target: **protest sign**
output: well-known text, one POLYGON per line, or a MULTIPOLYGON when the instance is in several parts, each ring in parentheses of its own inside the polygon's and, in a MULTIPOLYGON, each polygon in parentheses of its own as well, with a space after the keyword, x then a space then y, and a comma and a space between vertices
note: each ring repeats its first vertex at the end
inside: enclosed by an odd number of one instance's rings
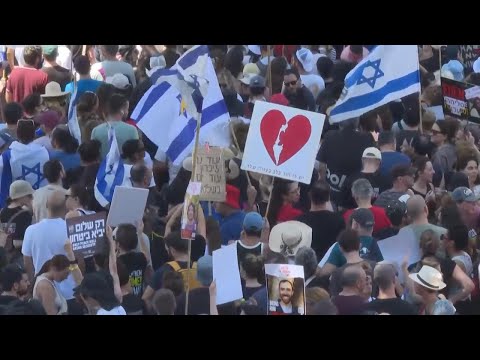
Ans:
POLYGON ((199 202, 199 198, 201 191, 202 184, 199 182, 193 182, 191 181, 188 186, 186 191, 181 223, 181 236, 183 239, 194 240, 197 230, 197 223, 199 202))
POLYGON ((443 100, 443 110, 445 115, 449 115, 464 120, 468 120, 476 123, 480 123, 480 88, 477 86, 463 82, 453 80, 441 77, 443 100))
POLYGON ((237 244, 233 243, 220 249, 213 251, 212 255, 213 271, 213 279, 215 279, 217 291, 216 304, 220 305, 243 298, 243 294, 239 270, 237 251, 237 244))
POLYGON ((244 156, 243 154, 241 169, 309 184, 311 179, 314 165, 320 142, 320 138, 325 120, 325 115, 261 101, 256 101, 246 142, 244 156))
POLYGON ((97 239, 104 236, 105 232, 105 221, 106 213, 104 212, 82 216, 66 219, 67 229, 67 233, 72 245, 73 250, 75 254, 80 254, 84 257, 92 256, 94 254, 97 242, 97 239))
POLYGON ((143 218, 145 208, 149 192, 147 189, 136 188, 121 186, 116 186, 115 189, 107 220, 107 225, 116 227, 121 224, 130 224, 134 225, 143 218))
POLYGON ((195 169, 194 180, 201 183, 201 188, 200 201, 214 201, 221 202, 225 201, 226 195, 226 182, 225 165, 223 157, 223 149, 216 147, 208 147, 210 148, 198 147, 196 153, 196 165, 195 169))
POLYGON ((305 290, 304 271, 303 266, 283 264, 265 264, 266 281, 268 300, 268 315, 305 315, 305 290))
POLYGON ((464 66, 464 72, 465 76, 472 72, 473 68, 473 64, 480 54, 480 45, 461 45, 459 46, 460 50, 460 56, 462 60, 462 62, 464 66))

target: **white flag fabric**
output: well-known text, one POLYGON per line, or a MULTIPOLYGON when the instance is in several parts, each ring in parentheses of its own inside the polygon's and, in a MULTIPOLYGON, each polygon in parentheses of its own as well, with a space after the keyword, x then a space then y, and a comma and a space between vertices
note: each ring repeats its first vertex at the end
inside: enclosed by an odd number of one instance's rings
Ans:
POLYGON ((377 45, 355 68, 350 71, 345 80, 345 86, 339 99, 330 112, 330 123, 336 123, 359 116, 389 102, 420 91, 420 82, 418 52, 417 45, 377 45))

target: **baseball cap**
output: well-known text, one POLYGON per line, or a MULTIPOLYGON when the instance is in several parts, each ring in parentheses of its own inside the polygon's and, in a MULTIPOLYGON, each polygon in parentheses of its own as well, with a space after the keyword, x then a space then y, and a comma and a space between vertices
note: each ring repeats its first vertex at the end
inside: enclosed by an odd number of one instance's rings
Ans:
POLYGON ((416 168, 413 167, 408 164, 401 164, 392 168, 391 173, 392 180, 394 180, 399 177, 406 176, 415 176, 416 172, 416 168))
POLYGON ((455 202, 475 202, 479 200, 479 197, 475 195, 473 191, 466 187, 457 187, 452 193, 452 197, 455 202))
POLYGON ((370 148, 366 148, 363 153, 362 158, 376 159, 381 160, 382 158, 382 156, 380 150, 374 147, 368 147, 370 148))
POLYGON ((261 55, 261 52, 260 45, 249 45, 247 46, 249 51, 250 51, 256 55, 261 55))
POLYGON ((249 84, 251 88, 264 88, 265 86, 265 80, 262 76, 258 75, 255 75, 257 76, 252 77, 249 84))
POLYGON ((114 76, 106 78, 106 83, 113 85, 116 88, 120 90, 124 90, 130 86, 130 84, 128 78, 123 74, 118 73, 114 75, 114 76))
POLYGON ((247 74, 243 74, 243 76, 240 80, 242 83, 248 86, 250 86, 250 83, 253 77, 257 76, 256 75, 251 73, 245 73, 247 74))
POLYGON ((374 226, 374 217, 372 211, 369 209, 360 208, 355 210, 354 210, 351 216, 351 219, 358 223, 362 228, 370 228, 374 226))
POLYGON ((46 56, 52 55, 57 49, 58 51, 58 45, 43 45, 42 48, 43 54, 48 55, 46 56))
POLYGON ((25 196, 32 195, 34 194, 34 191, 30 183, 24 180, 16 180, 10 185, 9 192, 9 197, 13 200, 21 198, 25 196))
POLYGON ((197 264, 197 279, 201 284, 205 286, 209 286, 212 283, 213 279, 213 269, 212 256, 210 255, 205 255, 198 259, 197 264))
POLYGON ((311 51, 309 49, 305 48, 301 48, 296 52, 296 56, 306 72, 311 72, 313 69, 313 55, 311 51))
POLYGON ((49 130, 53 130, 61 121, 60 114, 56 111, 50 110, 48 111, 42 112, 38 115, 34 119, 37 124, 43 125, 49 130))
POLYGON ((261 231, 263 228, 263 220, 260 214, 256 212, 250 212, 246 214, 246 215, 243 222, 243 229, 246 231, 261 231))

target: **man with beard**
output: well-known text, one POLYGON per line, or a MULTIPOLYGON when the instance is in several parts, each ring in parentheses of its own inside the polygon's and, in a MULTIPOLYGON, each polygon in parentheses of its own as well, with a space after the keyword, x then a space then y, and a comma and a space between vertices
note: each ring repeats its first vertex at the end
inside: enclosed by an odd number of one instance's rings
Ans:
POLYGON ((284 314, 299 315, 298 307, 294 307, 292 303, 292 299, 294 292, 293 287, 293 283, 289 280, 284 279, 279 282, 279 295, 278 304, 275 309, 275 314, 284 314))
POLYGON ((8 305, 12 302, 16 300, 22 299, 27 294, 30 284, 27 273, 19 268, 16 264, 10 264, 4 268, 0 275, 1 282, 1 286, 3 291, 0 296, 0 306, 8 305))
POLYGON ((292 107, 304 110, 312 111, 316 110, 315 100, 311 91, 307 87, 303 85, 298 70, 294 68, 290 69, 287 69, 284 74, 284 89, 283 93, 288 100, 291 107, 292 107))

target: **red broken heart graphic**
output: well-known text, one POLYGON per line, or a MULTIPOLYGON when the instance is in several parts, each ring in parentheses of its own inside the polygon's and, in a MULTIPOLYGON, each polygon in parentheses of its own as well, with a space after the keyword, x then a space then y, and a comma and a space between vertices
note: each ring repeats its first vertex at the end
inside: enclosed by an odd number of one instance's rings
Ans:
POLYGON ((311 125, 309 120, 303 115, 297 115, 288 121, 288 126, 285 131, 280 132, 282 125, 287 124, 287 120, 281 111, 277 110, 269 110, 264 116, 261 121, 260 130, 263 142, 266 149, 273 162, 278 166, 288 160, 302 149, 310 137, 311 133, 311 125), (283 148, 281 152, 277 163, 274 153, 274 146, 277 140, 280 133, 280 138, 279 145, 283 145, 283 148))

